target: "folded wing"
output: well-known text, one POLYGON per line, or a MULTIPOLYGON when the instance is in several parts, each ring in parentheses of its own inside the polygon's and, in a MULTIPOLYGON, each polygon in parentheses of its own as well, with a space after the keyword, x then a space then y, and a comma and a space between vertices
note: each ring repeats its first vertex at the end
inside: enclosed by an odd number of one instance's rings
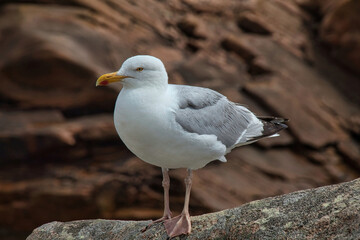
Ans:
POLYGON ((258 140, 264 137, 268 137, 276 133, 286 127, 279 118, 264 117, 259 119, 250 111, 246 108, 229 101, 226 97, 219 93, 210 89, 197 87, 184 86, 176 85, 179 108, 175 112, 175 118, 178 124, 186 131, 193 133, 214 135, 228 148, 232 148, 241 145, 247 144, 258 140))

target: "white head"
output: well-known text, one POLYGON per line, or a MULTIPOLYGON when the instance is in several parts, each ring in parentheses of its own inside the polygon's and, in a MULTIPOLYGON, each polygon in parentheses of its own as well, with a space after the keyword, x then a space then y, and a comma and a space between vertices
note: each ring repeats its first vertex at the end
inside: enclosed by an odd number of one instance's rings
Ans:
POLYGON ((110 83, 119 81, 127 88, 152 87, 166 87, 168 82, 168 78, 166 70, 161 60, 152 56, 146 55, 138 55, 127 59, 122 65, 120 69, 116 72, 105 74, 100 77, 96 82, 96 86, 101 85, 106 85, 110 83))

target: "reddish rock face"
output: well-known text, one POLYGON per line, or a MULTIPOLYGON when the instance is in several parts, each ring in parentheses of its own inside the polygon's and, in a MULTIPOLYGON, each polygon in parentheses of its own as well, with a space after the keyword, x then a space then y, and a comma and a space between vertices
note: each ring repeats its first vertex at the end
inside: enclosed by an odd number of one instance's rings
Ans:
MULTIPOLYGON (((134 2, 122 0, 96 1, 73 0, 69 1, 27 1, 22 3, 7 1, 0 4, 0 239, 24 239, 24 234, 45 222, 92 218, 144 219, 160 217, 162 212, 161 170, 142 162, 128 151, 115 132, 112 113, 119 86, 95 88, 96 79, 101 74, 117 70, 125 59, 135 54, 150 54, 162 59, 168 71, 170 83, 209 87, 226 95, 232 100, 247 106, 259 115, 275 115, 290 118, 289 129, 281 133, 282 137, 269 139, 235 150, 227 156, 228 163, 214 162, 195 173, 190 208, 193 215, 233 207, 252 200, 353 179, 360 176, 360 140, 359 78, 346 70, 357 72, 359 39, 356 33, 360 16, 357 12, 357 1, 259 1, 216 0, 208 1, 178 0, 166 1, 144 0, 134 2), (324 49, 340 60, 345 68, 330 60, 324 49), (320 25, 318 34, 311 35, 312 25, 320 25), (315 44, 320 39, 326 48, 315 44), (322 15, 320 24, 314 15, 322 15)), ((171 178, 171 205, 173 212, 182 211, 184 191, 184 170, 170 171, 171 178)))
POLYGON ((322 3, 324 19, 322 20, 319 31, 320 39, 330 48, 330 54, 345 66, 360 75, 360 35, 359 37, 360 23, 359 15, 360 7, 360 2, 355 0, 346 1, 342 0, 332 4, 326 3, 322 3))
POLYGON ((113 54, 119 56, 121 51, 119 47, 115 50, 116 39, 111 33, 95 25, 89 25, 83 18, 90 13, 83 9, 55 7, 51 5, 8 4, 2 6, 2 20, 0 24, 0 31, 1 35, 0 42, 2 55, 0 61, 0 80, 2 97, 11 101, 24 108, 46 107, 66 109, 73 108, 90 108, 94 104, 100 107, 110 105, 115 98, 115 94, 103 89, 99 91, 95 90, 92 79, 96 78, 100 73, 120 64, 120 60, 114 62, 113 54), (94 99, 104 99, 100 102, 94 99))

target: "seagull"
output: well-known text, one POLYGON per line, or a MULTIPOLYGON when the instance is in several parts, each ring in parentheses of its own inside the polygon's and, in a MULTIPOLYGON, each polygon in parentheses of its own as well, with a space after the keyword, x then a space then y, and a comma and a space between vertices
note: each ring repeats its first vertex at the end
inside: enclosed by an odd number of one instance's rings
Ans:
POLYGON ((211 89, 192 86, 168 84, 168 77, 165 67, 161 60, 155 57, 146 55, 138 55, 127 59, 118 71, 100 76, 96 82, 96 86, 103 86, 119 81, 123 86, 117 98, 114 113, 114 124, 117 132, 123 142, 137 157, 150 164, 161 167, 163 178, 162 184, 164 191, 164 216, 148 225, 150 226, 154 223, 163 222, 167 233, 170 238, 191 232, 191 224, 189 212, 189 202, 192 183, 192 172, 215 160, 226 162, 225 155, 235 148, 255 142, 263 138, 279 136, 278 132, 288 126, 284 124, 288 119, 273 117, 257 117, 245 107, 230 101, 223 95, 211 89), (185 181, 186 190, 183 210, 180 215, 173 217, 169 205, 169 195, 170 181, 168 169, 187 168, 187 174, 185 181))

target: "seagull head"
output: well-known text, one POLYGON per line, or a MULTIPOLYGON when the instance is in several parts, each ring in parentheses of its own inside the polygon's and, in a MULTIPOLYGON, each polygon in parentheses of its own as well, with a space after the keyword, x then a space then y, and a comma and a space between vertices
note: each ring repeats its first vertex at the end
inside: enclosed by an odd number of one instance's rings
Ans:
POLYGON ((116 72, 108 73, 101 76, 97 79, 96 86, 104 86, 114 82, 121 82, 125 87, 132 88, 137 88, 147 86, 157 87, 161 87, 166 86, 168 82, 168 78, 166 70, 161 60, 155 57, 147 55, 139 55, 128 58, 123 64, 120 69, 116 72))

